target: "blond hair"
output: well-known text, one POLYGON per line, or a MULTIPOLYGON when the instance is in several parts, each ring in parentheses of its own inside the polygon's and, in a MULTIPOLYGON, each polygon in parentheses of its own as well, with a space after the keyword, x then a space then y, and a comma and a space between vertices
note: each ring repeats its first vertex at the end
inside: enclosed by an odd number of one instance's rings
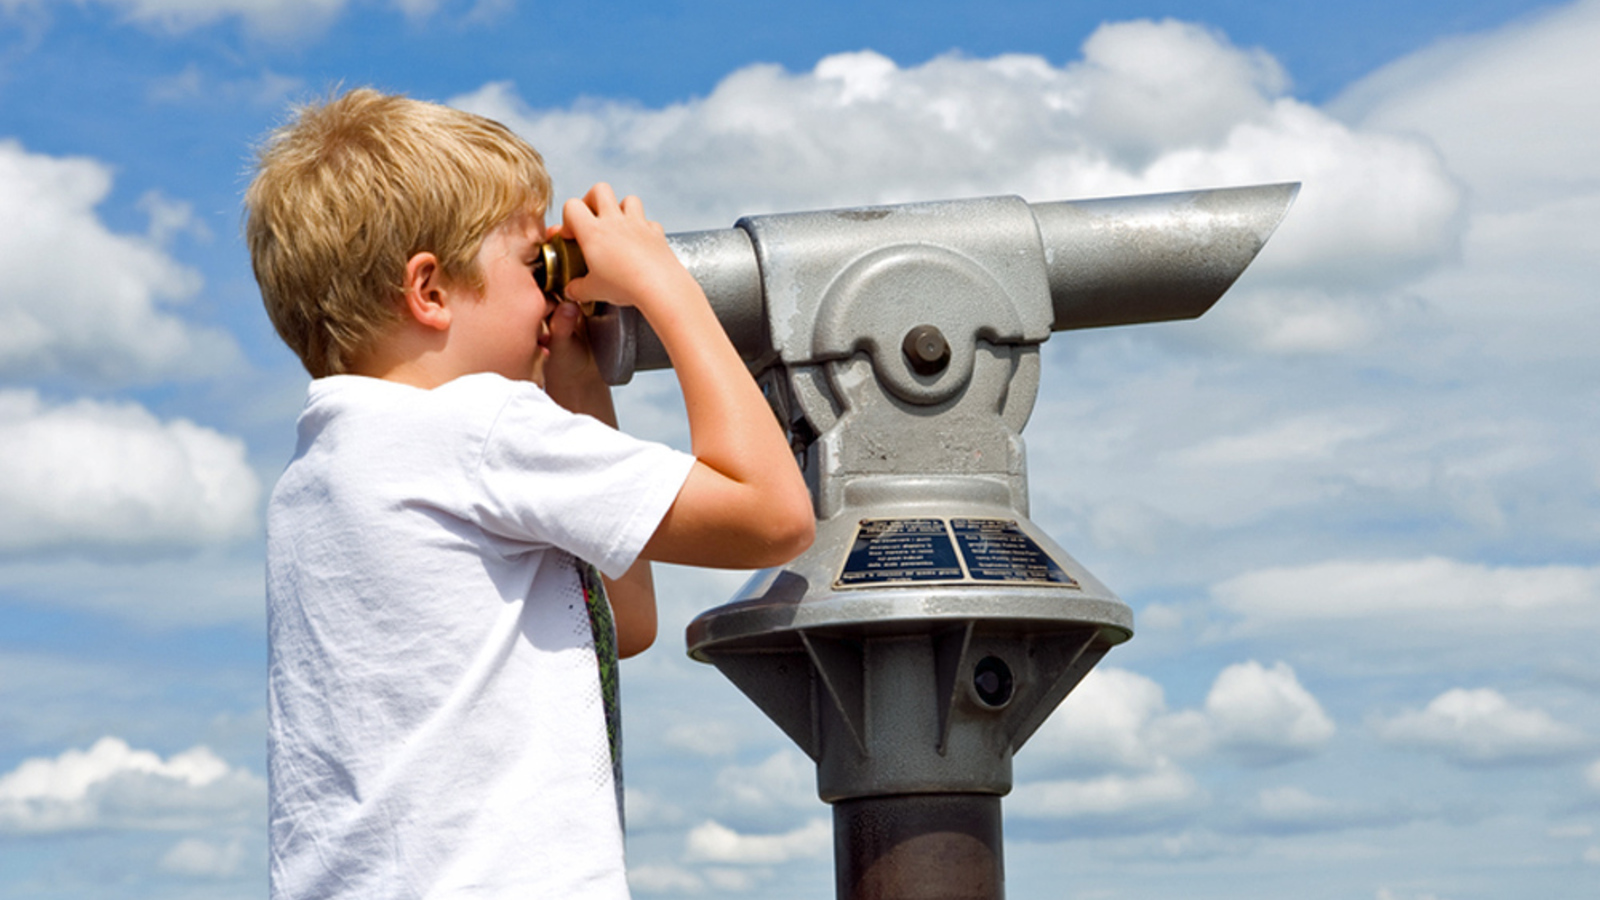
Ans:
POLYGON ((455 109, 363 88, 297 110, 289 123, 273 132, 258 153, 256 174, 245 196, 247 243, 265 307, 275 328, 314 378, 341 373, 401 316, 404 271, 409 258, 422 251, 436 254, 445 277, 482 289, 482 276, 475 259, 485 236, 517 213, 543 214, 550 199, 550 181, 539 152, 497 122, 455 109))

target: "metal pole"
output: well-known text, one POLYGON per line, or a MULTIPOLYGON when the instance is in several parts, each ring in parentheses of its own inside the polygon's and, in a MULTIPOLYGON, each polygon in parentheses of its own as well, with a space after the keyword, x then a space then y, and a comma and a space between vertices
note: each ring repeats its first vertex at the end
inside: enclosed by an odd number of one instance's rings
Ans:
POLYGON ((1002 900, 1004 892, 1000 796, 990 794, 927 794, 858 798, 834 803, 836 891, 839 900, 1002 900))

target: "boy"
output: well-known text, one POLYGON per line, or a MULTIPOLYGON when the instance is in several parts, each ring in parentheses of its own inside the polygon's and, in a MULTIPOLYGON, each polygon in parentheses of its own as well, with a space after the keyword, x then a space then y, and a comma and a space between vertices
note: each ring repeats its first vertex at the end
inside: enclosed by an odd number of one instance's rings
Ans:
POLYGON ((271 321, 313 377, 294 455, 271 496, 268 517, 270 867, 273 900, 388 897, 625 898, 616 735, 603 676, 614 616, 615 652, 627 657, 653 642, 657 621, 648 561, 742 568, 781 564, 805 549, 814 535, 810 501, 781 431, 696 284, 633 196, 618 202, 606 184, 565 205, 560 229, 544 227, 550 184, 538 153, 499 124, 457 110, 360 89, 303 111, 265 145, 245 201, 252 262, 271 321), (576 301, 636 305, 669 350, 687 406, 693 456, 623 435, 589 349, 576 301), (530 270, 541 241, 556 233, 578 240, 590 268, 558 306, 538 289, 530 270), (605 592, 593 583, 591 565, 605 575, 605 592))

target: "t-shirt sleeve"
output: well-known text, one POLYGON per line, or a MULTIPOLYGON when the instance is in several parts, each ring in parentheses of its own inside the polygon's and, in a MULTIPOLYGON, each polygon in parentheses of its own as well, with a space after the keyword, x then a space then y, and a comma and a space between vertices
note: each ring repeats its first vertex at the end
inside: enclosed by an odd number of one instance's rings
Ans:
POLYGON ((588 561, 610 577, 619 577, 631 566, 677 496, 696 459, 669 446, 632 437, 589 417, 568 412, 538 389, 513 391, 487 434, 478 471, 484 498, 481 524, 489 533, 512 540, 552 545, 588 561))

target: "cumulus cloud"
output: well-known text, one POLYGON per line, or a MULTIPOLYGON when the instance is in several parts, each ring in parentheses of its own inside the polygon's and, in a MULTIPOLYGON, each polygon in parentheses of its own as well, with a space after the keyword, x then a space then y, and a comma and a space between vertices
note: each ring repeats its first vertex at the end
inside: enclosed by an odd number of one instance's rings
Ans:
POLYGON ((687 835, 686 858, 691 861, 740 865, 772 865, 799 859, 816 859, 829 857, 833 844, 833 828, 828 820, 816 817, 795 830, 777 834, 743 834, 715 821, 707 821, 692 829, 687 835))
POLYGON ((237 351, 232 339, 220 332, 186 323, 164 307, 189 299, 201 288, 198 274, 167 256, 158 239, 196 227, 187 206, 153 193, 143 202, 152 219, 150 236, 119 234, 108 229, 94 211, 111 189, 111 174, 103 164, 86 158, 60 158, 30 153, 14 140, 0 139, 0 273, 9 287, 0 298, 0 375, 60 373, 106 379, 142 379, 212 372, 234 360, 237 351))
MULTIPOLYGON (((248 819, 264 810, 265 781, 247 770, 232 767, 205 747, 196 747, 165 759, 150 751, 133 749, 122 739, 106 736, 87 750, 68 750, 55 758, 31 758, 0 778, 0 833, 33 834, 109 828, 124 829, 204 828, 248 819)), ((194 848, 179 854, 178 865, 198 863, 200 852, 194 848)))
POLYGON ((618 101, 597 101, 565 109, 531 109, 508 83, 493 83, 453 102, 508 123, 543 149, 565 193, 575 194, 602 178, 646 198, 650 210, 672 229, 728 227, 740 214, 1004 193, 1037 201, 1279 181, 1305 182, 1293 216, 1273 243, 1272 261, 1262 260, 1279 280, 1369 286, 1404 279, 1454 253, 1459 233, 1460 191, 1427 144, 1402 137, 1356 131, 1310 106, 1282 95, 1287 81, 1275 61, 1261 51, 1241 49, 1202 26, 1169 20, 1105 24, 1084 43, 1082 59, 1058 68, 1036 56, 1006 55, 984 60, 948 55, 908 69, 870 50, 826 57, 810 72, 795 74, 771 65, 749 66, 728 76, 706 97, 656 110, 618 101))
POLYGON ((1052 768, 1154 770, 1167 766, 1171 759, 1219 753, 1246 765, 1272 765, 1319 752, 1336 730, 1320 703, 1300 683, 1292 668, 1282 660, 1269 667, 1252 660, 1225 667, 1214 681, 1201 708, 1169 712, 1161 685, 1144 676, 1110 666, 1092 671, 1044 725, 1019 756, 1036 773, 1050 772, 1052 768))
POLYGON ((8 464, 0 470, 0 554, 68 547, 130 548, 197 547, 230 541, 255 533, 260 484, 247 462, 244 442, 182 419, 163 422, 140 406, 83 400, 51 407, 32 391, 0 391, 0 444, 7 448, 8 464))
POLYGON ((1161 685, 1145 676, 1110 666, 1094 669, 1017 755, 1017 785, 1006 805, 1009 813, 1023 818, 1071 823, 1094 821, 1103 825, 1137 829, 1155 826, 1208 804, 1209 798, 1194 775, 1183 767, 1182 760, 1222 759, 1252 767, 1276 765, 1320 752, 1336 730, 1333 722, 1287 664, 1280 661, 1269 668, 1254 660, 1228 666, 1219 673, 1200 708, 1169 711, 1161 685))
POLYGON ((1387 743, 1432 752, 1463 765, 1534 763, 1569 756, 1587 743, 1580 731, 1557 720, 1541 709, 1518 707, 1496 690, 1455 688, 1441 694, 1420 710, 1409 710, 1374 723, 1376 734, 1387 743))
POLYGON ((1270 669, 1252 660, 1227 667, 1220 673, 1206 699, 1204 709, 1214 741, 1220 749, 1253 764, 1272 764, 1308 756, 1321 749, 1334 734, 1335 726, 1316 699, 1304 689, 1287 663, 1277 662, 1270 669))
POLYGON ((1018 755, 1018 763, 1037 775, 1063 770, 1149 769, 1162 764, 1169 750, 1164 739, 1164 723, 1170 718, 1162 686, 1153 679, 1115 666, 1102 666, 1092 670, 1039 729, 1018 755))

